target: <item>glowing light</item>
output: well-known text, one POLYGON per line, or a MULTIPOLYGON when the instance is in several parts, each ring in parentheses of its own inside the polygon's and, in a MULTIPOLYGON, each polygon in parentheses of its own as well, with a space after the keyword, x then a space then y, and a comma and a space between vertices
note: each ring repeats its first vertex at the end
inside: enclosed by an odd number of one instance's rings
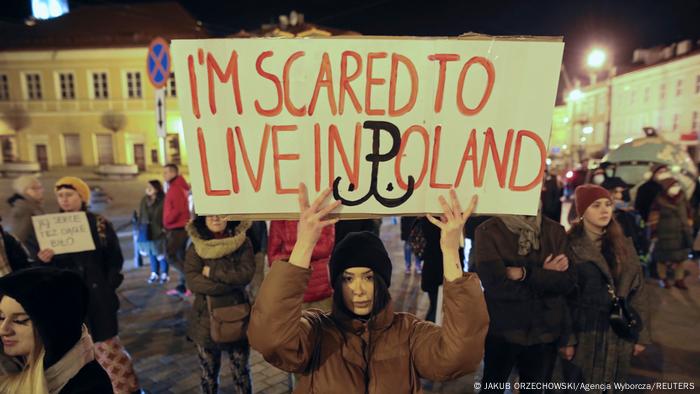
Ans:
POLYGON ((593 128, 592 126, 586 126, 582 128, 582 132, 585 134, 592 134, 594 129, 593 128))
POLYGON ((570 117, 564 117, 563 121, 564 123, 568 123, 570 119, 568 118, 570 117))
POLYGON ((583 94, 581 90, 579 89, 574 89, 569 93, 568 97, 570 101, 577 101, 583 98, 583 94))
POLYGON ((633 141, 634 139, 631 137, 629 137, 625 139, 624 142, 625 143, 629 143, 633 141))
POLYGON ((593 49, 589 54, 587 58, 587 63, 589 67, 596 68, 600 68, 605 62, 607 57, 605 52, 601 49, 593 49))
POLYGON ((568 145, 566 144, 565 143, 562 147, 562 149, 566 150, 567 148, 568 150, 568 145))
POLYGON ((569 170, 570 171, 567 171, 565 176, 566 176, 567 179, 571 179, 572 178, 574 174, 573 171, 569 170))
POLYGON ((580 142, 585 142, 587 141, 586 137, 581 137, 580 140, 580 142))
POLYGON ((546 164, 547 166, 551 165, 552 161, 550 158, 547 158, 546 160, 546 164))

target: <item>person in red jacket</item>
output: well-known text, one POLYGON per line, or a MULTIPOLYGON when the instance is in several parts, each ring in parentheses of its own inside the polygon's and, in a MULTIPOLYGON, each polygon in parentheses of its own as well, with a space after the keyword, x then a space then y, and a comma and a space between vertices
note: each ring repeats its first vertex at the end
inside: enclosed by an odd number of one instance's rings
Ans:
MULTIPOLYGON (((302 309, 315 308, 330 312, 332 304, 332 288, 329 280, 328 263, 335 244, 335 232, 333 226, 328 226, 323 229, 319 242, 314 247, 311 258, 311 265, 312 273, 304 295, 302 309)), ((271 266, 274 261, 288 261, 297 239, 297 229, 298 221, 273 220, 270 224, 268 239, 268 261, 271 266)))
POLYGON ((163 223, 166 233, 166 256, 168 263, 172 265, 180 274, 180 279, 178 284, 175 289, 167 292, 168 295, 192 295, 186 288, 184 272, 184 261, 188 237, 185 228, 191 218, 189 206, 189 199, 190 187, 185 180, 179 173, 178 167, 174 164, 168 164, 164 166, 163 174, 164 179, 168 186, 164 201, 163 212, 163 223))

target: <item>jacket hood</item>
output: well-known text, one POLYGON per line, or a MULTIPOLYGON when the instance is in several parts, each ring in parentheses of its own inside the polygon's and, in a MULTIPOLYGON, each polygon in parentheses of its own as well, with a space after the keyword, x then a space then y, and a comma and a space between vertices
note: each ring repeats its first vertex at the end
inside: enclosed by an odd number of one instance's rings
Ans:
POLYGON ((201 234, 198 231, 193 222, 189 222, 186 227, 187 232, 191 239, 197 255, 204 259, 217 259, 228 255, 234 252, 241 247, 246 240, 246 232, 252 225, 252 221, 241 221, 234 231, 233 235, 228 237, 217 239, 216 238, 207 240, 203 239, 201 234))
POLYGON ((181 175, 179 175, 167 184, 170 187, 175 187, 183 189, 188 191, 190 190, 190 186, 181 175))

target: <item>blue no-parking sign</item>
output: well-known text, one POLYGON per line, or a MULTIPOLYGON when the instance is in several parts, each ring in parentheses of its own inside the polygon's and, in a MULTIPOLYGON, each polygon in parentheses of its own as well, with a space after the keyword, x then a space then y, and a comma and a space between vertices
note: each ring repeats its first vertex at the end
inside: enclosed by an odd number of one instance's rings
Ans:
POLYGON ((150 82, 157 89, 162 88, 166 85, 171 69, 171 55, 167 41, 160 37, 157 37, 150 43, 147 58, 147 69, 150 82))

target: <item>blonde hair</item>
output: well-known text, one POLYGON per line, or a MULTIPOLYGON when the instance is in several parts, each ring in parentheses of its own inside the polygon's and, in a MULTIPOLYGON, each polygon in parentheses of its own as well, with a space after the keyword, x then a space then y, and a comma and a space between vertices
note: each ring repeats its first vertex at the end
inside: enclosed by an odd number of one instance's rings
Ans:
POLYGON ((14 180, 12 185, 14 190, 17 194, 24 195, 27 189, 31 187, 34 182, 39 182, 38 176, 34 175, 24 175, 19 177, 14 180))
MULTIPOLYGON (((0 393, 21 393, 44 394, 49 394, 47 382, 44 371, 44 359, 45 351, 39 340, 34 343, 38 346, 29 356, 23 370, 17 373, 12 373, 4 376, 0 376, 0 393)), ((38 338, 38 334, 35 327, 35 337, 38 338)))

